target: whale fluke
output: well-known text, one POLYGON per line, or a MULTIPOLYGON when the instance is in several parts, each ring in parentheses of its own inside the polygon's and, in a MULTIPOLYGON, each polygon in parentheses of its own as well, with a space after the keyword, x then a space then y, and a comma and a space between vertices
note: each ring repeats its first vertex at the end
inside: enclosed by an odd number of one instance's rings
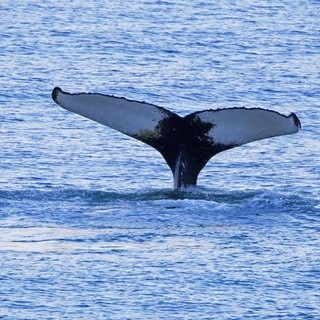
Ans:
POLYGON ((257 140, 295 133, 302 127, 298 118, 294 113, 286 116, 274 111, 257 108, 233 108, 198 111, 182 117, 164 108, 155 105, 97 93, 82 93, 70 94, 57 87, 52 90, 52 99, 63 108, 102 124, 143 142, 158 150, 165 159, 173 174, 174 182, 174 189, 180 189, 186 186, 196 185, 199 173, 212 156, 220 152, 257 140))

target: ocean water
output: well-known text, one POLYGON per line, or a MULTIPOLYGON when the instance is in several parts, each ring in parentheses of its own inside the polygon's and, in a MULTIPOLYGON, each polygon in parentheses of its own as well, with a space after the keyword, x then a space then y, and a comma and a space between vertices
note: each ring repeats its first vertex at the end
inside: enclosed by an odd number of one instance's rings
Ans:
POLYGON ((309 319, 320 319, 320 187, 319 99, 320 95, 320 2, 315 0, 265 1, 148 1, 83 1, 13 1, 3 0, 0 4, 0 238, 0 319, 309 319), (220 154, 211 159, 199 177, 199 186, 183 192, 173 192, 171 172, 159 154, 151 148, 110 129, 59 108, 51 101, 51 91, 56 85, 70 92, 90 91, 116 95, 160 105, 182 115, 204 109, 223 107, 263 107, 287 114, 294 111, 303 123, 300 133, 252 143, 220 154))

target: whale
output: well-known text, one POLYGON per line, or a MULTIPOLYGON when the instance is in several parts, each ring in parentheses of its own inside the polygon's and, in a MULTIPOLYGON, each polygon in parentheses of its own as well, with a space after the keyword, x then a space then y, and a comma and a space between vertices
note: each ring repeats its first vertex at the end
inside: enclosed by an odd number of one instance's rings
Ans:
POLYGON ((52 91, 52 98, 55 103, 67 110, 85 117, 138 140, 156 149, 163 157, 172 172, 174 184, 174 190, 181 190, 187 187, 196 185, 199 173, 213 156, 223 151, 255 141, 268 138, 296 133, 301 127, 300 121, 296 114, 292 113, 287 116, 276 111, 259 108, 251 108, 241 107, 210 109, 191 113, 183 117, 163 107, 140 101, 98 93, 69 93, 56 86, 52 91))

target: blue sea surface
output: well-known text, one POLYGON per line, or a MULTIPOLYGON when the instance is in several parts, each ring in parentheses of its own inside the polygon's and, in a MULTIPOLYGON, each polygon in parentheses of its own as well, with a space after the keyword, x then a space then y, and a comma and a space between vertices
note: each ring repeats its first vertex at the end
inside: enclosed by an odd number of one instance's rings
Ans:
POLYGON ((253 1, 149 1, 83 1, 1 0, 0 7, 0 314, 0 319, 273 319, 320 319, 320 141, 319 137, 320 117, 320 2, 315 0, 253 1), (261 107, 287 114, 295 112, 301 120, 302 130, 296 134, 259 141, 224 152, 212 158, 199 177, 199 186, 182 192, 172 191, 173 181, 171 172, 159 153, 146 145, 103 126, 59 108, 51 99, 51 91, 56 85, 69 92, 100 92, 156 104, 182 115, 205 109, 229 107, 261 107))

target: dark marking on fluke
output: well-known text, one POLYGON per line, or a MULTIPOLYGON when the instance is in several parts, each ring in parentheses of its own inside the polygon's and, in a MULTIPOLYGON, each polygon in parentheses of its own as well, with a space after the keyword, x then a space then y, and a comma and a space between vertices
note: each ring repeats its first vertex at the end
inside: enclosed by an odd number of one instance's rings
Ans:
POLYGON ((70 94, 57 87, 52 90, 52 99, 59 105, 68 110, 79 114, 128 135, 149 145, 159 151, 166 161, 173 174, 174 180, 174 189, 179 190, 184 187, 197 184, 198 175, 210 158, 222 151, 254 141, 271 137, 295 133, 301 128, 300 121, 294 113, 286 116, 274 111, 257 108, 231 108, 201 111, 192 113, 183 118, 165 108, 142 102, 96 93, 82 93, 70 94))

